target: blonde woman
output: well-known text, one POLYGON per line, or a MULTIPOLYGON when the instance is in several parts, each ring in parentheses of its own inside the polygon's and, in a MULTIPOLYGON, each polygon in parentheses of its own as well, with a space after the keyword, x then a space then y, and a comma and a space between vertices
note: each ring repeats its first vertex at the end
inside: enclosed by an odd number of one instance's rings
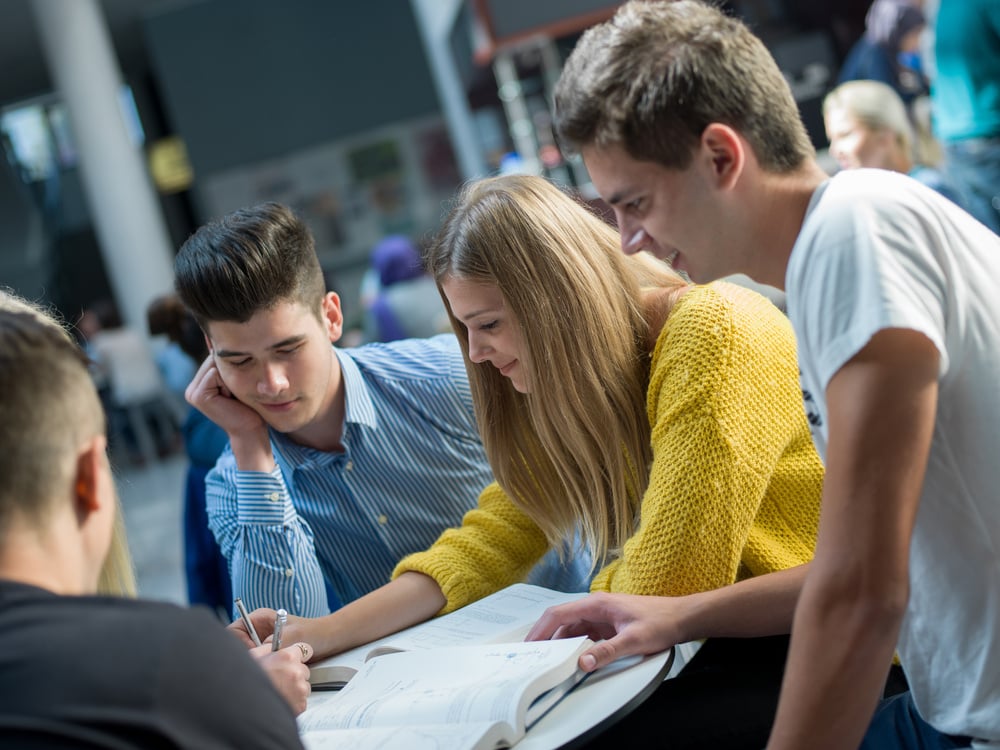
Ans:
POLYGON ((929 133, 923 133, 920 138, 901 98, 888 84, 872 80, 856 80, 844 83, 827 94, 822 105, 826 133, 830 142, 829 151, 842 169, 871 168, 891 170, 908 175, 940 193, 953 202, 964 207, 958 193, 950 184, 944 174, 933 166, 934 160, 930 153, 936 145, 929 133))
MULTIPOLYGON (((427 257, 464 353, 483 443, 496 479, 458 528, 446 531, 430 549, 402 559, 390 584, 322 619, 293 621, 289 629, 325 656, 469 603, 520 579, 543 553, 578 531, 601 565, 591 590, 674 597, 670 626, 675 643, 708 636, 769 635, 789 632, 799 567, 812 558, 824 470, 812 444, 799 383, 793 334, 784 316, 762 295, 723 282, 695 287, 649 255, 623 256, 614 230, 542 178, 511 176, 476 182, 463 193, 427 257), (782 594, 727 599, 731 583, 753 577, 781 581, 782 594)), ((689 690, 663 727, 689 728, 693 737, 716 721, 722 695, 726 695, 727 727, 765 737, 772 718, 788 638, 709 642, 688 667, 719 671, 705 691, 689 690)), ((270 632, 273 612, 258 609, 252 619, 263 636, 270 632)))

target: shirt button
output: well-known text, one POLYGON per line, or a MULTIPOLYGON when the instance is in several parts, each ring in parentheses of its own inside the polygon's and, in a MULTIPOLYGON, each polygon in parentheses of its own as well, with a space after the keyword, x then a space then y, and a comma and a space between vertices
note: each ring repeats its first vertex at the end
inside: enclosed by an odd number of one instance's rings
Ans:
POLYGON ((287 578, 291 578, 294 574, 294 572, 292 568, 289 568, 285 569, 284 573, 287 578))
POLYGON ((345 469, 350 472, 353 468, 353 461, 349 460, 346 462, 345 469))
POLYGON ((276 492, 272 492, 267 496, 269 500, 273 502, 277 502, 279 501, 281 496, 280 493, 276 492))
POLYGON ((381 525, 383 526, 387 524, 388 520, 387 516, 384 514, 380 514, 377 518, 377 522, 381 525))

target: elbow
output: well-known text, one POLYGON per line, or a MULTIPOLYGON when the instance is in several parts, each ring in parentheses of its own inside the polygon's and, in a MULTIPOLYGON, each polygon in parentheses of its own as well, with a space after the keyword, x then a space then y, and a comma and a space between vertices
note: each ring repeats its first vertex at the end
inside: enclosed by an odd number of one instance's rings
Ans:
POLYGON ((892 633, 895 638, 906 609, 909 591, 906 583, 895 586, 872 589, 864 589, 854 598, 852 603, 856 628, 861 631, 892 633))
POLYGON ((803 599, 809 598, 819 618, 837 621, 846 633, 857 635, 871 633, 896 634, 905 612, 909 595, 909 581, 905 571, 898 573, 882 569, 873 571, 842 571, 832 574, 826 574, 821 570, 816 570, 813 582, 808 581, 803 591, 803 599))

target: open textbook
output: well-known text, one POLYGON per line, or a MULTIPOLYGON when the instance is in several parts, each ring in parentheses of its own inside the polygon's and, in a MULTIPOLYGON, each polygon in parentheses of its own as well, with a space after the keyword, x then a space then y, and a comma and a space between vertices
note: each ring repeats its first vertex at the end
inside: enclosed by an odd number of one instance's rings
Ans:
POLYGON ((311 666, 310 681, 316 689, 343 687, 364 666, 367 660, 383 654, 405 651, 424 650, 463 644, 507 643, 520 641, 547 607, 581 598, 586 593, 564 593, 528 584, 518 583, 455 611, 321 661, 311 666))
POLYGON ((349 747, 353 750, 441 748, 480 750, 512 746, 520 740, 530 726, 586 676, 577 667, 578 656, 593 642, 584 637, 561 640, 461 645, 384 654, 366 661, 342 691, 307 709, 298 719, 304 745, 309 750, 349 747))

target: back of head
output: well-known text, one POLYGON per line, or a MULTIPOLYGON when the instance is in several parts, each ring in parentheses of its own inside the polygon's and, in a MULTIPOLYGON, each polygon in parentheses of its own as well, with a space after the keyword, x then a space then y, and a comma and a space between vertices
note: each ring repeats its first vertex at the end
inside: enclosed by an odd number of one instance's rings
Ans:
POLYGON ((667 2, 634 0, 621 7, 612 19, 585 32, 567 61, 555 90, 555 125, 561 141, 569 148, 619 145, 636 160, 655 162, 672 169, 685 169, 706 125, 719 122, 735 129, 750 143, 762 168, 777 173, 793 171, 815 154, 788 84, 767 48, 743 23, 698 0, 667 2))
POLYGON ((649 440, 645 411, 645 389, 648 371, 645 343, 648 330, 640 293, 641 285, 684 283, 663 265, 622 255, 615 230, 541 177, 514 175, 473 182, 463 192, 426 255, 427 268, 439 284, 450 278, 496 285, 521 332, 521 360, 528 392, 522 395, 491 364, 470 362, 468 332, 444 302, 463 348, 485 448, 498 481, 546 533, 552 543, 579 521, 598 558, 630 534, 639 491, 645 487, 649 440))
POLYGON ((165 335, 198 364, 207 357, 208 351, 203 336, 194 317, 176 294, 167 294, 154 299, 147 309, 147 323, 151 335, 165 335))
POLYGON ((246 322, 257 312, 270 309, 282 301, 298 302, 319 314, 319 306, 325 290, 325 284, 312 236, 304 222, 285 206, 275 203, 265 203, 232 212, 221 219, 202 226, 182 245, 175 260, 175 288, 181 299, 203 328, 211 321, 246 322))
POLYGON ((835 111, 840 111, 847 114, 867 129, 874 131, 888 130, 895 134, 899 146, 908 159, 912 158, 913 140, 913 132, 905 104, 894 89, 883 82, 871 80, 857 80, 845 82, 834 89, 823 99, 823 113, 825 118, 835 111))
POLYGON ((56 502, 67 501, 72 494, 78 453, 87 440, 104 432, 104 414, 89 374, 87 358, 64 329, 38 309, 13 296, 0 292, 0 410, 4 414, 0 429, 0 476, 4 477, 0 491, 0 536, 6 533, 15 517, 20 523, 42 529, 56 502))
POLYGON ((147 307, 147 325, 151 335, 166 335, 170 341, 178 341, 180 334, 180 324, 187 312, 185 307, 176 294, 164 294, 154 299, 147 307))
POLYGON ((866 14, 865 25, 865 36, 873 42, 882 46, 894 54, 900 51, 904 37, 908 34, 923 28, 926 24, 926 16, 913 0, 874 0, 866 14))
POLYGON ((371 264, 378 274, 381 287, 389 287, 397 283, 420 277, 424 273, 419 250, 414 242, 407 237, 400 235, 392 235, 384 238, 377 243, 371 252, 371 264))

